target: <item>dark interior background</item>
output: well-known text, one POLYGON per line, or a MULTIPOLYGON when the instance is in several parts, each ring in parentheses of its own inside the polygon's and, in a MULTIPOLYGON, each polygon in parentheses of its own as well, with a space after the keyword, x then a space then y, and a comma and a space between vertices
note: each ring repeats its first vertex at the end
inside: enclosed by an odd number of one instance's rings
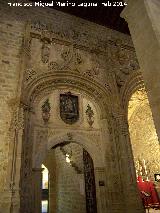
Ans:
MULTIPOLYGON (((120 17, 120 14, 124 7, 121 6, 117 7, 119 6, 114 7, 114 6, 110 6, 106 7, 102 5, 102 1, 104 3, 110 2, 113 5, 113 2, 121 2, 124 0, 99 0, 95 1, 91 0, 69 0, 67 1, 63 0, 57 0, 57 2, 62 2, 76 3, 76 6, 69 6, 64 7, 56 6, 50 7, 57 10, 62 11, 67 13, 93 22, 110 28, 126 34, 130 34, 129 31, 127 23, 124 19, 120 17), (81 3, 86 3, 98 3, 98 6, 96 7, 81 7, 77 6, 77 5, 81 3)), ((41 0, 41 2, 45 2, 48 3, 52 1, 50 0, 41 0)), ((35 1, 38 2, 36 0, 32 0, 34 3, 35 1)))

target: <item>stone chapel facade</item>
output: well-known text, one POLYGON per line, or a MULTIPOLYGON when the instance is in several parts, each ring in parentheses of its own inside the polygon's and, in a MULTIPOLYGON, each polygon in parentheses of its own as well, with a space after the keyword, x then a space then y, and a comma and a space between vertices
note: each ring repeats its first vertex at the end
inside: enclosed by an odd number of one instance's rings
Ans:
MULTIPOLYGON (((0 212, 7 213, 11 212, 18 213, 39 213, 39 199, 41 175, 41 166, 51 149, 64 141, 74 142, 82 146, 90 155, 93 160, 96 186, 97 208, 98 213, 144 213, 136 184, 136 176, 130 140, 127 114, 129 98, 137 90, 145 87, 131 37, 121 33, 49 8, 16 8, 7 6, 3 0, 0 3, 0 50, 0 68, 1 81, 0 97, 1 101, 0 110, 1 117, 0 142, 0 189, 1 193, 0 204, 0 212), (60 95, 69 92, 79 98, 79 117, 76 123, 70 124, 65 123, 60 116, 60 95), (42 115, 42 106, 48 98, 50 106, 50 114, 46 125, 42 115), (93 125, 88 122, 86 112, 88 104, 94 114, 93 125), (105 182, 104 188, 97 185, 101 179, 105 182)), ((76 203, 80 202, 77 197, 76 203)))

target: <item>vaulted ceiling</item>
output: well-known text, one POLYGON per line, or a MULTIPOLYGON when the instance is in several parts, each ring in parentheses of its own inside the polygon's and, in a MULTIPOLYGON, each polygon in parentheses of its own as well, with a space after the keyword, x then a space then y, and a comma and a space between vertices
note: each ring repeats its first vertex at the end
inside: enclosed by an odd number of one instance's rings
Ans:
MULTIPOLYGON (((124 6, 115 6, 117 7, 111 6, 103 6, 103 2, 105 3, 110 2, 113 6, 113 2, 122 2, 122 0, 115 0, 117 1, 111 0, 99 0, 95 1, 91 0, 72 0, 64 1, 66 0, 61 0, 56 2, 63 2, 76 3, 76 7, 75 5, 74 7, 69 4, 69 6, 54 6, 51 8, 62 11, 67 13, 90 21, 96 23, 110 28, 121 32, 126 34, 130 34, 129 31, 128 26, 124 19, 123 20, 120 16, 121 11, 123 10, 124 6), (96 7, 93 6, 89 7, 83 7, 77 6, 80 4, 85 2, 88 3, 96 3, 99 5, 96 7)), ((48 0, 41 0, 41 2, 51 2, 48 0)))

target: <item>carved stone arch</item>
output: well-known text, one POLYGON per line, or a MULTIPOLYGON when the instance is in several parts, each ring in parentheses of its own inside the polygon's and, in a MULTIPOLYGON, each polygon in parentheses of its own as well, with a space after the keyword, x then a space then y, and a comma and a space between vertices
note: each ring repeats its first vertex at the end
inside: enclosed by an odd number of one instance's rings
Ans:
MULTIPOLYGON (((105 163, 103 158, 102 155, 100 155, 96 145, 94 144, 93 144, 92 140, 87 137, 86 136, 86 135, 83 136, 75 132, 70 132, 66 133, 62 132, 48 138, 48 142, 46 150, 45 155, 44 155, 40 153, 39 154, 41 158, 38 165, 32 165, 34 166, 34 170, 38 170, 40 169, 42 164, 44 164, 46 158, 48 154, 51 150, 52 148, 56 147, 65 141, 69 141, 69 137, 71 137, 70 142, 71 143, 75 143, 79 145, 83 148, 83 157, 84 153, 88 153, 88 155, 91 160, 93 169, 90 171, 93 179, 91 179, 95 181, 91 188, 95 190, 93 194, 89 194, 89 198, 90 196, 95 199, 94 204, 98 210, 98 212, 103 212, 101 209, 103 205, 103 211, 106 207, 106 197, 103 193, 103 200, 101 200, 101 192, 99 188, 99 179, 104 178, 105 178, 105 163)), ((89 191, 92 192, 91 190, 89 187, 89 191)), ((86 167, 88 167, 88 164, 86 164, 86 167)), ((85 162, 84 162, 84 166, 85 166, 85 162)), ((90 182, 90 184, 92 183, 94 182, 90 182)), ((83 158, 83 160, 84 160, 84 156, 83 158)), ((87 179, 90 180, 90 179, 91 178, 87 179)))
POLYGON ((22 101, 25 105, 31 107, 32 109, 34 101, 38 95, 45 92, 48 93, 57 88, 65 85, 83 92, 94 99, 96 103, 100 106, 101 112, 101 118, 106 118, 107 116, 109 107, 111 106, 112 98, 111 92, 106 88, 101 85, 100 85, 95 81, 92 79, 88 79, 85 77, 73 74, 73 73, 60 72, 54 73, 44 73, 35 79, 32 80, 29 85, 25 88, 24 87, 24 91, 22 95, 22 101))
POLYGON ((139 89, 144 88, 144 84, 143 77, 140 71, 140 70, 137 71, 128 76, 128 78, 122 88, 121 87, 120 95, 122 103, 122 105, 126 113, 127 113, 128 109, 128 103, 133 93, 139 89))
MULTIPOLYGON (((105 160, 101 154, 100 156, 97 147, 88 137, 80 135, 80 134, 73 132, 69 132, 69 133, 72 137, 71 143, 76 143, 83 147, 90 155, 93 160, 95 168, 96 167, 104 167, 105 163, 104 160, 105 160)), ((54 146, 59 145, 63 142, 65 141, 69 141, 68 134, 63 132, 58 134, 57 134, 48 138, 47 148, 46 151, 46 155, 41 155, 41 165, 44 160, 47 154, 54 146)))
POLYGON ((99 105, 99 101, 98 103, 96 99, 95 101, 95 99, 92 95, 87 93, 86 91, 82 91, 81 89, 78 89, 73 86, 68 86, 64 87, 63 85, 61 86, 62 85, 57 85, 57 87, 53 88, 51 89, 53 90, 48 89, 48 90, 43 91, 43 93, 39 93, 34 100, 32 104, 33 109, 35 110, 39 104, 44 98, 44 97, 48 97, 52 92, 56 92, 55 91, 59 93, 59 94, 64 92, 65 91, 71 91, 74 93, 72 94, 77 94, 81 99, 85 98, 88 101, 92 103, 96 111, 97 117, 100 120, 102 116, 101 115, 101 107, 99 105))

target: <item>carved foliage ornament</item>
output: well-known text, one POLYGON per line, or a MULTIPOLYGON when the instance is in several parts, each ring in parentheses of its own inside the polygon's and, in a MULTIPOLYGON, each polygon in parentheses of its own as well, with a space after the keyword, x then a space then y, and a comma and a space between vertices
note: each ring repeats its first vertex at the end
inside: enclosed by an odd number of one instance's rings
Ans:
POLYGON ((86 113, 88 123, 91 128, 94 122, 94 113, 90 105, 88 103, 86 113))
POLYGON ((51 107, 50 106, 49 99, 46 99, 46 100, 42 106, 42 117, 45 124, 48 123, 50 117, 50 113, 51 107))

